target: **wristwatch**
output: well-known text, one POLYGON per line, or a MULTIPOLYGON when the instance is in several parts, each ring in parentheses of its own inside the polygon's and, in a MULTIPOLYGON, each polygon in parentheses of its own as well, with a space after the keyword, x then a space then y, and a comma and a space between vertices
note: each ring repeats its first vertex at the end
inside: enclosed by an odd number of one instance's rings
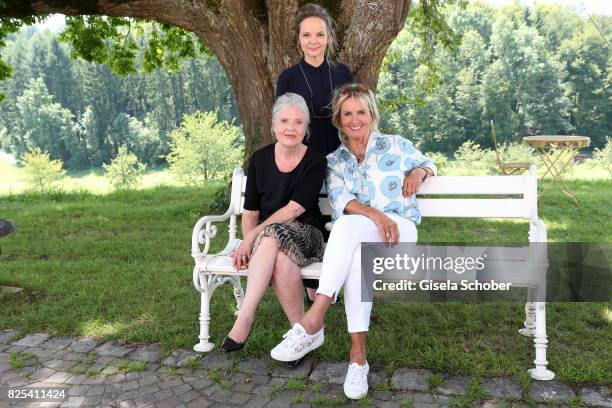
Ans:
POLYGON ((409 170, 405 172, 405 176, 407 176, 411 174, 415 169, 422 169, 424 170, 426 174, 425 175, 421 180, 421 184, 422 183, 428 179, 426 178, 428 178, 433 175, 433 171, 431 170, 427 167, 416 167, 414 168, 409 170))
POLYGON ((421 181, 422 183, 426 181, 427 179, 433 175, 433 171, 431 170, 427 167, 417 167, 424 170, 426 174, 425 175, 422 179, 421 181))

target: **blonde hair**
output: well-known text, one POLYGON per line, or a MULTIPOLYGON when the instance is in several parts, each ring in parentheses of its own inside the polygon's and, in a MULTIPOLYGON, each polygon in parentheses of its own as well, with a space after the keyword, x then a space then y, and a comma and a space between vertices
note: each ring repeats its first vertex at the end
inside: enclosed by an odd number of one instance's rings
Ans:
POLYGON ((378 131, 378 125, 380 118, 373 92, 361 84, 354 83, 340 87, 335 91, 331 102, 332 110, 331 122, 338 130, 339 139, 345 144, 347 137, 342 130, 341 123, 341 105, 350 97, 357 99, 368 109, 371 118, 370 131, 378 131))
POLYGON ((327 43, 325 51, 325 55, 328 60, 335 54, 336 42, 336 36, 334 26, 334 20, 326 9, 316 4, 308 3, 301 7, 298 11, 296 17, 296 25, 295 29, 299 51, 303 52, 299 46, 299 36, 301 23, 307 18, 314 17, 319 18, 325 22, 327 37, 327 43))

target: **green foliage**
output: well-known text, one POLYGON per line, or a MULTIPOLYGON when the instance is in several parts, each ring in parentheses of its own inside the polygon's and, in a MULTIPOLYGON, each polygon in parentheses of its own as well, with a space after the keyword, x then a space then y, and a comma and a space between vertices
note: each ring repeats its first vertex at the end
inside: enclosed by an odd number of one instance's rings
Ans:
POLYGON ((123 75, 136 72, 140 46, 144 49, 142 56, 141 66, 147 73, 159 68, 164 68, 175 71, 179 69, 179 63, 188 58, 193 58, 202 54, 210 54, 201 40, 191 33, 180 28, 166 24, 119 17, 95 16, 73 16, 66 19, 66 28, 60 36, 61 40, 70 43, 72 50, 71 54, 73 58, 80 57, 89 62, 95 62, 108 65, 116 74, 123 75))
POLYGON ((421 42, 420 53, 418 59, 419 63, 426 68, 420 78, 419 87, 428 93, 432 93, 438 85, 442 84, 443 80, 442 75, 442 67, 439 60, 434 58, 436 46, 441 46, 448 49, 454 49, 460 44, 461 38, 448 24, 447 20, 443 12, 445 8, 455 5, 462 8, 467 5, 467 0, 421 0, 411 7, 409 18, 409 25, 414 31, 421 42))
POLYGON ((534 149, 527 145, 519 143, 513 142, 511 143, 505 143, 498 147, 500 152, 501 157, 503 162, 518 162, 535 163, 538 159, 537 155, 534 149))
POLYGON ((18 120, 15 126, 13 136, 16 140, 17 150, 17 156, 36 147, 48 152, 53 159, 58 159, 75 167, 88 164, 85 153, 85 147, 82 142, 73 131, 72 113, 53 101, 53 97, 49 94, 43 79, 39 77, 35 79, 30 79, 27 85, 27 89, 17 99, 16 105, 18 120))
POLYGON ((612 179, 612 138, 607 138, 605 146, 601 149, 595 148, 593 154, 593 158, 589 161, 591 161, 593 165, 600 167, 606 170, 612 179))
POLYGON ((109 181, 116 189, 121 190, 132 189, 138 186, 143 174, 146 169, 146 165, 139 162, 137 156, 129 152, 126 145, 121 145, 118 150, 118 154, 109 165, 104 164, 103 167, 106 171, 106 176, 109 181))
POLYGON ((142 361, 136 360, 138 361, 131 361, 122 363, 117 366, 117 369, 121 372, 125 374, 132 372, 139 372, 143 371, 147 368, 148 362, 146 361, 142 361))
POLYGON ((49 191, 53 186, 54 182, 61 180, 65 174, 65 170, 62 169, 62 162, 59 160, 51 160, 48 152, 43 152, 38 148, 34 148, 31 152, 23 154, 20 158, 25 170, 28 174, 34 187, 42 193, 49 191))
MULTIPOLYGON (((493 8, 479 1, 466 6, 463 1, 426 1, 413 4, 407 24, 390 47, 382 68, 377 89, 382 118, 381 127, 385 132, 402 134, 427 151, 438 151, 450 156, 466 140, 471 140, 483 147, 491 147, 489 120, 497 124, 499 143, 520 143, 522 136, 534 134, 577 134, 591 136, 592 148, 602 148, 612 129, 609 112, 610 88, 610 48, 590 21, 572 8, 558 5, 538 4, 531 8, 519 5, 493 8)), ((0 106, 0 145, 17 157, 36 146, 49 152, 52 159, 61 159, 69 169, 97 166, 110 161, 122 142, 144 163, 159 166, 169 151, 168 134, 179 126, 184 115, 196 112, 218 110, 220 119, 230 121, 238 116, 233 93, 223 69, 215 58, 199 58, 207 52, 195 35, 174 27, 140 20, 91 16, 87 17, 69 17, 63 43, 58 42, 56 34, 37 32, 32 26, 15 32, 27 22, 13 19, 1 19, 0 42, 5 35, 6 46, 2 51, 2 60, 17 72, 0 85, 7 99, 0 106), (68 59, 70 51, 93 63, 68 59), (52 98, 45 102, 41 95, 45 93, 52 98), (118 78, 113 72, 128 74, 118 78)), ((594 16, 608 39, 612 37, 612 16, 594 16)))
POLYGON ((37 358, 34 354, 22 351, 12 352, 9 357, 9 363, 11 367, 15 370, 20 370, 24 367, 26 363, 32 364, 37 362, 37 358))
MULTIPOLYGON (((537 5, 531 9, 521 5, 493 8, 481 2, 472 4, 464 8, 453 5, 443 10, 444 19, 455 33, 463 37, 457 47, 449 49, 437 44, 431 49, 431 64, 423 63, 421 56, 427 44, 412 22, 403 29, 389 48, 379 79, 378 95, 382 118, 381 126, 386 132, 400 134, 418 144, 423 151, 438 151, 450 155, 467 139, 484 147, 493 147, 488 122, 494 120, 497 127, 498 144, 520 143, 523 136, 545 134, 577 134, 590 136, 594 147, 602 147, 606 136, 612 135, 612 122, 609 114, 610 84, 610 49, 588 19, 570 8, 558 5, 537 5), (432 64, 437 65, 440 82, 433 93, 425 90, 432 64)), ((610 16, 595 16, 608 37, 612 36, 610 16)))
POLYGON ((224 121, 219 121, 216 112, 199 113, 185 116, 181 127, 170 134, 170 152, 166 157, 172 172, 183 181, 189 184, 195 185, 207 180, 226 177, 234 167, 241 163, 244 148, 238 143, 240 135, 240 129, 224 121))
MULTIPOLYGON (((572 103, 569 110, 570 118, 575 127, 575 134, 590 136, 594 147, 603 147, 606 137, 612 135, 612 127, 609 104, 612 96, 612 72, 610 68, 611 48, 602 37, 592 23, 584 25, 583 29, 574 27, 571 37, 562 42, 558 51, 558 58, 567 75, 564 86, 565 91, 572 103)), ((605 34, 608 38, 612 38, 612 16, 599 16, 605 34)))
POLYGON ((448 163, 448 158, 443 153, 435 152, 429 152, 424 154, 428 157, 434 162, 436 166, 438 171, 437 175, 444 175, 444 168, 447 167, 448 163))
MULTIPOLYGON (((53 159, 61 159, 68 170, 100 166, 111 161, 122 143, 142 162, 154 166, 166 164, 161 157, 169 152, 168 133, 180 125, 183 115, 200 110, 218 110, 222 119, 231 120, 237 116, 236 104, 226 75, 218 61, 212 58, 190 59, 181 63, 178 73, 159 69, 146 76, 142 71, 123 77, 116 76, 108 66, 69 59, 68 47, 58 41, 58 35, 49 31, 37 32, 33 27, 11 36, 3 53, 5 60, 19 72, 0 84, 7 97, 0 107, 0 146, 17 157, 35 146, 48 151, 53 159)), ((151 34, 152 24, 144 25, 143 42, 151 34)), ((139 50, 137 66, 142 67, 144 50, 139 50)))
POLYGON ((432 375, 428 377, 428 383, 429 389, 433 390, 434 389, 440 386, 445 383, 445 379, 442 375, 438 374, 432 374, 432 375))
POLYGON ((463 174, 468 175, 473 175, 478 172, 479 169, 492 167, 493 157, 493 151, 486 149, 481 149, 480 145, 476 144, 472 141, 466 141, 460 146, 454 154, 456 165, 460 166, 463 170, 463 174))
MULTIPOLYGON (((40 19, 41 18, 30 17, 22 19, 18 19, 5 17, 0 17, 0 49, 6 46, 5 37, 16 32, 25 24, 31 24, 40 19)), ((0 81, 7 79, 13 71, 13 68, 2 59, 0 59, 0 81)), ((0 93, 0 103, 4 98, 4 93, 0 93)), ((4 7, 5 3, 0 3, 0 9, 4 7)))

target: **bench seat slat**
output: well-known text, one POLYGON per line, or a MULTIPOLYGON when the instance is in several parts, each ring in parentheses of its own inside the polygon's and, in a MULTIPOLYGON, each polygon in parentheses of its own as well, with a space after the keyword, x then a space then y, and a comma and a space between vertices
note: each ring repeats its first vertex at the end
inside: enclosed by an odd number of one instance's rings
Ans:
MULTIPOLYGON (((248 270, 234 271, 232 264, 232 258, 228 256, 210 255, 204 256, 204 259, 199 268, 203 271, 206 269, 226 275, 245 276, 248 274, 248 270)), ((322 264, 321 262, 317 262, 308 266, 301 268, 303 278, 318 279, 320 276, 322 264)))

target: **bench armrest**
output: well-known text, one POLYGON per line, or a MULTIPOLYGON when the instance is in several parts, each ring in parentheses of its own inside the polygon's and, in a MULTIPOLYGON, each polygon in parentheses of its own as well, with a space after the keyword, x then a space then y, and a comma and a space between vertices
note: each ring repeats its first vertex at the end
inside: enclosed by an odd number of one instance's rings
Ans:
MULTIPOLYGON (((229 218, 235 229, 236 217, 231 204, 230 207, 223 215, 208 215, 201 218, 197 221, 193 229, 192 236, 192 256, 196 262, 208 254, 211 240, 217 235, 217 226, 213 225, 213 223, 227 221, 229 218), (200 245, 204 245, 204 247, 201 251, 200 245)), ((230 234, 230 238, 226 248, 236 244, 232 242, 232 234, 230 234)))

